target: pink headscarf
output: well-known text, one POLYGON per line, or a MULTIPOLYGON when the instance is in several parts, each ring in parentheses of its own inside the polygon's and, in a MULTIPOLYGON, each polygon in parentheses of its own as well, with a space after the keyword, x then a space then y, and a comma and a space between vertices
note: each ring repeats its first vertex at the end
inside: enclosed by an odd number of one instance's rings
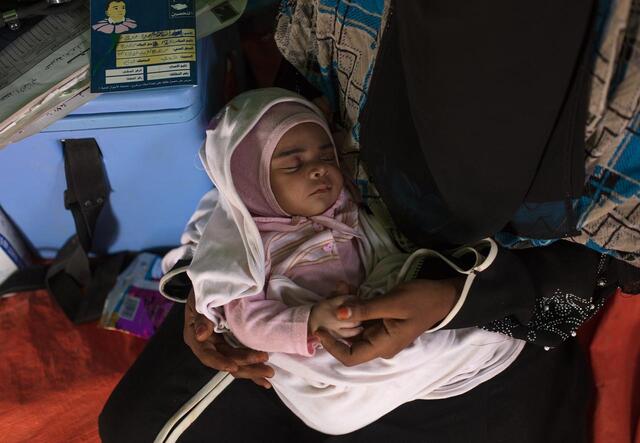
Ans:
MULTIPOLYGON (((285 231, 296 230, 301 223, 307 221, 307 217, 295 217, 283 210, 278 203, 272 190, 270 182, 270 169, 271 159, 278 143, 287 131, 297 125, 310 122, 318 125, 325 130, 335 148, 331 132, 325 120, 311 108, 296 102, 285 102, 274 105, 267 111, 236 148, 231 158, 230 169, 235 188, 243 202, 253 217, 261 231, 285 231)), ((329 228, 356 235, 354 231, 335 218, 349 198, 344 189, 335 204, 321 215, 308 218, 329 228)))

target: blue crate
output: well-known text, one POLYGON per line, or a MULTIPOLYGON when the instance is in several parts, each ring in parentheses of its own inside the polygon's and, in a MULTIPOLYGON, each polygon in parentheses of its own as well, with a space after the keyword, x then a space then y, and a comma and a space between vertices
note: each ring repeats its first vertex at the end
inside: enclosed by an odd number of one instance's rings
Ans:
POLYGON ((212 186, 196 155, 205 137, 205 128, 214 111, 223 105, 222 88, 226 59, 222 43, 218 44, 214 35, 198 41, 198 87, 189 86, 105 94, 86 104, 41 132, 0 150, 0 204, 43 257, 51 257, 75 231, 71 213, 64 208, 63 193, 66 188, 61 139, 95 137, 102 151, 107 174, 112 190, 109 198, 114 219, 99 222, 97 232, 99 252, 140 249, 177 244, 183 228, 201 196, 212 186))

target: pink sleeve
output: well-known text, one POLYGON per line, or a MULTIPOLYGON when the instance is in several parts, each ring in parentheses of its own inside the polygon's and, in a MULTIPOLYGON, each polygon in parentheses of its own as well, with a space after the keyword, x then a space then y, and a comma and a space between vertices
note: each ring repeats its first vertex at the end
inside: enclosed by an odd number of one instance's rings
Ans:
POLYGON ((308 337, 308 319, 312 305, 307 305, 291 307, 280 301, 266 299, 263 292, 251 297, 245 297, 231 302, 224 306, 226 320, 234 336, 244 345, 253 349, 268 352, 279 352, 297 354, 304 356, 313 356, 315 352, 315 340, 308 337))

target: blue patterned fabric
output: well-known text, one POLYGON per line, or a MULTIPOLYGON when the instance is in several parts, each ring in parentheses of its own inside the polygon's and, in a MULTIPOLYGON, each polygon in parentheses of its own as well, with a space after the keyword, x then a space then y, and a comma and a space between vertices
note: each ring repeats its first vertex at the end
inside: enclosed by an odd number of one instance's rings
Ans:
POLYGON ((284 56, 305 75, 308 81, 328 98, 333 110, 339 114, 342 126, 351 129, 351 135, 357 144, 359 137, 359 128, 357 117, 364 107, 366 96, 388 4, 383 0, 319 0, 315 2, 302 2, 283 0, 281 6, 276 35, 276 40, 284 56), (291 29, 290 25, 314 21, 313 26, 308 35, 302 30, 291 29), (360 48, 368 48, 363 53, 360 48))

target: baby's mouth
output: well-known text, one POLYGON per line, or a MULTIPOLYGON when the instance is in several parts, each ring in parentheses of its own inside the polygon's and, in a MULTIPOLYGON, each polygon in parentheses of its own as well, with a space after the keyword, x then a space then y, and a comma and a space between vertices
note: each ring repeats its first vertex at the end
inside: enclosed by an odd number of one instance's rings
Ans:
POLYGON ((323 185, 318 188, 313 192, 309 195, 311 196, 321 194, 327 192, 328 192, 331 190, 331 186, 329 185, 323 185))

